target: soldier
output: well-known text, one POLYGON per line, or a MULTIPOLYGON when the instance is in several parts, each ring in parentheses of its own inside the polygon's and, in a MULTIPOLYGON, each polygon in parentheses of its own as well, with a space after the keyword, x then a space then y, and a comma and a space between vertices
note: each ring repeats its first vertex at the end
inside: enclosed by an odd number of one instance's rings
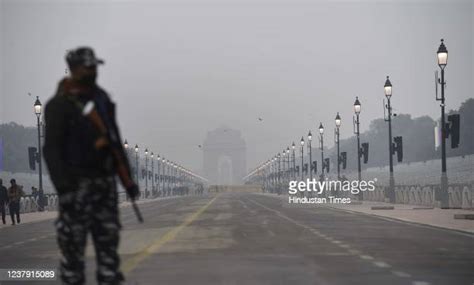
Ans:
MULTIPOLYGON (((51 178, 59 197, 59 215, 55 223, 58 244, 62 255, 60 266, 60 274, 63 284, 85 284, 84 270, 85 264, 84 255, 87 233, 91 232, 97 258, 97 283, 105 285, 120 284, 125 279, 119 268, 119 256, 117 252, 120 227, 115 175, 125 172, 129 176, 130 168, 122 144, 117 142, 121 141, 115 118, 115 106, 105 91, 96 84, 97 68, 103 61, 96 58, 92 49, 87 47, 81 47, 69 52, 65 58, 72 75, 63 79, 59 84, 57 92, 45 107, 45 119, 46 125, 44 154, 51 178), (91 119, 85 115, 85 106, 93 101, 97 117, 106 128, 105 134, 113 134, 114 141, 107 141, 104 136, 104 130, 99 130, 91 119), (117 155, 123 158, 120 162, 117 155)), ((137 199, 139 192, 137 185, 133 182, 125 188, 131 200, 137 199)))

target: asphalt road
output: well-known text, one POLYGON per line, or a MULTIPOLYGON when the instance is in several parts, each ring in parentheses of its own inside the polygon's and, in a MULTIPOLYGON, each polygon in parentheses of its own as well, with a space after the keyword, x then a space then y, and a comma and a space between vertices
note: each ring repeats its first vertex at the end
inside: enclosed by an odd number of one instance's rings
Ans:
MULTIPOLYGON (((273 196, 247 193, 222 193, 216 196, 186 197, 158 201, 140 205, 146 222, 138 225, 130 208, 121 208, 123 226, 120 251, 122 259, 122 267, 127 279, 127 284, 348 284, 414 284, 418 285, 435 284, 474 284, 474 236, 457 232, 422 226, 322 207, 298 208, 285 206, 282 200, 273 196)), ((57 266, 59 257, 52 220, 0 229, 0 268, 53 268, 57 266)), ((93 247, 89 246, 87 253, 88 284, 95 284, 93 247)), ((0 284, 60 284, 43 282, 0 282, 0 284)))

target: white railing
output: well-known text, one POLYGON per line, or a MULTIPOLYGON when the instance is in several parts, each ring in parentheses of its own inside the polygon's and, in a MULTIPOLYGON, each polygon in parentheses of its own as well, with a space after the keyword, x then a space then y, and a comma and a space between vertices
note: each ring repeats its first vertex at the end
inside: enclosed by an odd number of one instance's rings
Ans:
MULTIPOLYGON (((395 195, 396 203, 435 207, 439 206, 438 202, 435 199, 435 192, 439 190, 439 185, 427 186, 414 185, 410 186, 395 186, 395 195)), ((474 185, 466 184, 453 184, 448 187, 449 203, 449 207, 455 208, 474 209, 474 185)), ((377 187, 375 191, 370 191, 364 192, 364 200, 386 202, 386 191, 387 187, 377 187)))

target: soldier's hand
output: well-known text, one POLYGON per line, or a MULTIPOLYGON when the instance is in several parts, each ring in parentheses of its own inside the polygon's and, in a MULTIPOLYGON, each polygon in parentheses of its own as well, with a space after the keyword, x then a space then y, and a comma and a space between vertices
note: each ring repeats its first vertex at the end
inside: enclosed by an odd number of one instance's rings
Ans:
POLYGON ((127 188, 126 191, 128 195, 132 200, 136 200, 137 197, 139 197, 140 193, 138 186, 139 185, 134 184, 133 185, 127 188))

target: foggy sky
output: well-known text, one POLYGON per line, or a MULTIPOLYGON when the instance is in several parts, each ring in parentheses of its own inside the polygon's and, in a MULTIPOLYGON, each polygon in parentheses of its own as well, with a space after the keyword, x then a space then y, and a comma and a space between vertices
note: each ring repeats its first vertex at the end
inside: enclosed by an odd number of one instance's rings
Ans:
POLYGON ((202 168, 202 153, 197 146, 202 143, 207 132, 223 125, 240 130, 247 143, 247 167, 251 168, 274 155, 312 129, 314 135, 320 121, 326 126, 331 142, 335 115, 338 110, 343 120, 341 137, 352 136, 352 106, 356 95, 362 103, 361 129, 366 130, 370 121, 383 116, 382 101, 385 76, 389 74, 393 85, 392 103, 396 113, 409 113, 415 117, 424 115, 439 118, 439 103, 434 100, 434 72, 437 68, 436 52, 442 37, 450 54, 446 70, 447 90, 447 110, 458 108, 462 101, 473 97, 473 1, 373 1, 369 2, 275 1, 22 1, 0 0, 0 121, 32 126, 36 123, 33 108, 34 98, 27 95, 39 96, 43 103, 51 97, 66 68, 64 57, 66 50, 82 45, 91 45, 106 64, 100 67, 99 83, 107 90, 118 105, 118 119, 123 136, 132 146, 136 143, 194 170, 202 168))

